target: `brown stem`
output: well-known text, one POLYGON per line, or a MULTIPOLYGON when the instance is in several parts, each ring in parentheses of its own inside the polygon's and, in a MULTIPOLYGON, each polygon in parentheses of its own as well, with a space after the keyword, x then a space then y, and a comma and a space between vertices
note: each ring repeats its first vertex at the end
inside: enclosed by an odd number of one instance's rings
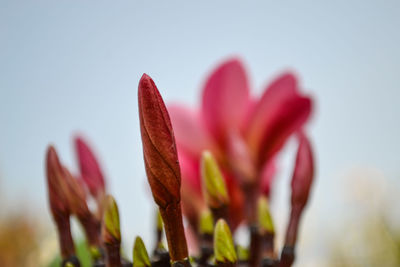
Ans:
POLYGON ((213 235, 211 234, 202 234, 200 237, 200 254, 201 252, 198 262, 199 266, 206 266, 208 259, 212 256, 213 252, 213 235))
POLYGON ((244 194, 245 200, 245 210, 246 214, 245 214, 247 222, 250 225, 256 224, 257 220, 257 210, 256 208, 259 190, 258 187, 258 183, 252 182, 251 183, 247 183, 243 185, 244 194))
POLYGON ((116 243, 105 243, 106 257, 106 266, 109 267, 121 267, 120 247, 120 245, 117 241, 116 243))
POLYGON ((278 261, 277 260, 274 251, 274 233, 269 233, 267 232, 261 236, 261 247, 262 254, 261 267, 272 267, 277 266, 278 261))
POLYGON ((285 245, 282 251, 281 256, 280 263, 279 267, 289 267, 293 264, 295 257, 295 248, 300 220, 303 208, 303 206, 292 206, 291 210, 289 223, 288 226, 286 233, 285 241, 285 245))
POLYGON ((181 207, 180 203, 171 203, 165 208, 160 208, 160 212, 163 219, 168 245, 170 255, 172 262, 178 261, 182 261, 188 258, 188 252, 186 240, 184 230, 182 218, 181 207))
POLYGON ((210 209, 212 213, 214 221, 214 224, 221 218, 225 220, 228 224, 230 226, 229 218, 228 214, 229 210, 228 209, 228 205, 222 205, 221 207, 215 208, 210 207, 210 209))
POLYGON ((70 228, 70 220, 69 215, 67 215, 59 213, 54 213, 54 217, 56 225, 57 225, 61 254, 63 259, 67 259, 75 255, 75 250, 70 228))
POLYGON ((266 233, 261 236, 261 243, 262 250, 261 248, 263 258, 269 257, 267 258, 272 258, 275 256, 274 253, 274 233, 266 233))
POLYGON ((222 262, 216 261, 216 266, 221 267, 236 267, 237 265, 237 263, 236 262, 232 262, 226 261, 228 262, 222 262))
POLYGON ((259 264, 261 257, 261 236, 257 225, 254 224, 249 226, 250 238, 250 249, 249 262, 249 266, 254 267, 259 266, 259 264))
POLYGON ((282 251, 281 256, 279 267, 290 267, 293 263, 295 259, 295 250, 294 246, 287 246, 285 245, 282 251))
POLYGON ((285 241, 285 245, 290 246, 295 246, 296 240, 297 242, 297 237, 300 219, 302 212, 302 207, 298 206, 294 206, 293 208, 292 206, 288 227, 286 233, 285 241))
POLYGON ((87 238, 90 245, 93 246, 100 246, 101 242, 100 241, 100 232, 101 226, 91 214, 84 216, 79 216, 78 218, 84 229, 87 238))

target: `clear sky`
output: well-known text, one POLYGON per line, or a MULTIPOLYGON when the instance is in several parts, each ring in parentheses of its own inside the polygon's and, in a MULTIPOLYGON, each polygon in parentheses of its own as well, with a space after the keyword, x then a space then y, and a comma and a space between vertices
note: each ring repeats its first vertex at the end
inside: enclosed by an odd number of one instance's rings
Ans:
MULTIPOLYGON (((181 102, 197 106, 204 78, 216 64, 231 56, 239 56, 246 64, 252 83, 252 93, 259 94, 268 82, 283 70, 292 69, 298 73, 305 91, 313 95, 316 103, 315 113, 309 126, 317 156, 317 182, 307 218, 317 218, 316 222, 331 221, 341 213, 339 176, 355 168, 370 168, 376 170, 393 182, 400 177, 399 152, 400 88, 399 84, 400 56, 400 1, 260 1, 256 3, 227 1, 154 1, 27 1, 1 0, 0 5, 0 190, 2 205, 7 210, 15 205, 26 205, 48 216, 43 162, 46 146, 53 142, 64 162, 76 170, 72 142, 73 133, 83 133, 93 144, 104 166, 112 193, 116 196, 122 215, 122 230, 128 233, 126 243, 131 244, 134 235, 140 234, 150 241, 152 204, 145 178, 138 121, 137 86, 140 76, 145 72, 155 80, 166 102, 181 102)), ((281 176, 290 175, 294 147, 289 146, 284 150, 281 176)), ((285 181, 281 187, 286 190, 288 177, 281 177, 285 181)), ((282 200, 286 205, 287 195, 284 191, 282 200)), ((325 228, 317 223, 321 232, 325 228)))

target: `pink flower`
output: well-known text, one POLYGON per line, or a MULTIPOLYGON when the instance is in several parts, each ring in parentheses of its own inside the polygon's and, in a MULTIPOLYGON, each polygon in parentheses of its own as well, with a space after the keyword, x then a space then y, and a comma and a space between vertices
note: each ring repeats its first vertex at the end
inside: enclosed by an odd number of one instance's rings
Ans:
MULTIPOLYGON (((214 70, 208 78, 203 89, 200 109, 193 109, 178 105, 172 105, 168 106, 177 143, 177 147, 182 171, 182 188, 188 187, 201 196, 199 173, 198 169, 201 152, 205 149, 212 151, 224 171, 229 189, 230 199, 234 198, 231 207, 235 212, 231 214, 240 217, 239 211, 243 209, 243 190, 236 188, 240 185, 243 186, 249 184, 257 185, 258 190, 268 194, 275 171, 275 156, 292 134, 300 130, 310 117, 312 106, 311 98, 301 93, 295 75, 288 72, 284 73, 267 86, 260 98, 250 96, 248 78, 242 63, 237 59, 232 59, 225 62, 214 70)), ((188 205, 195 197, 187 199, 183 198, 183 206, 188 205)), ((242 218, 236 218, 239 222, 242 218)))
POLYGON ((292 207, 299 206, 303 208, 306 204, 308 200, 310 190, 313 182, 314 176, 314 165, 313 154, 310 142, 306 135, 301 132, 298 134, 299 144, 295 166, 291 183, 291 192, 292 190, 291 203, 292 207))
POLYGON ((94 154, 88 144, 80 137, 76 137, 74 138, 76 152, 80 170, 80 174, 82 178, 87 186, 90 192, 94 197, 101 196, 105 194, 105 181, 103 173, 97 160, 94 154))

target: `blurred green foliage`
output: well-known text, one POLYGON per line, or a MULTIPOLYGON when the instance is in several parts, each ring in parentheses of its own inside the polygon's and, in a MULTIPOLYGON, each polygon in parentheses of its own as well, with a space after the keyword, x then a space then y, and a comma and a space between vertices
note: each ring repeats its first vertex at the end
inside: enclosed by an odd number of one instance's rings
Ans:
MULTIPOLYGON (((91 267, 91 261, 90 254, 86 241, 80 241, 75 244, 76 252, 81 264, 81 267, 91 267)), ((60 255, 57 255, 47 267, 59 267, 61 262, 61 258, 60 255)))

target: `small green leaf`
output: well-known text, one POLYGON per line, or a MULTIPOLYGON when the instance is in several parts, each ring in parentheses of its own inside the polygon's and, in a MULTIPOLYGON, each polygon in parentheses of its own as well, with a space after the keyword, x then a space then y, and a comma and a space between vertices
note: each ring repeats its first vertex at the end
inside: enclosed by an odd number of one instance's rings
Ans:
POLYGON ((223 205, 227 205, 229 202, 229 197, 227 191, 225 182, 221 172, 215 159, 212 154, 208 151, 204 151, 202 154, 201 168, 201 172, 203 185, 203 193, 205 197, 207 203, 210 207, 217 208, 223 205))
POLYGON ((151 265, 147 251, 145 246, 141 238, 139 237, 140 236, 136 237, 133 250, 133 267, 146 267, 151 266, 151 265))
POLYGON ((214 229, 214 222, 212 214, 210 210, 209 209, 205 209, 201 214, 200 217, 199 230, 200 234, 211 234, 212 236, 214 229))
POLYGON ((223 219, 219 219, 216 224, 215 228, 214 237, 214 252, 216 261, 223 262, 229 262, 233 263, 237 261, 237 257, 232 237, 231 232, 228 225, 223 219))
POLYGON ((104 222, 106 229, 116 240, 120 240, 121 239, 120 232, 120 227, 119 216, 118 207, 116 203, 114 198, 110 195, 106 195, 106 206, 104 216, 104 222))
POLYGON ((261 196, 258 201, 258 222, 260 227, 262 231, 271 233, 275 233, 274 226, 272 219, 272 217, 270 213, 268 201, 266 197, 262 196, 261 196))

